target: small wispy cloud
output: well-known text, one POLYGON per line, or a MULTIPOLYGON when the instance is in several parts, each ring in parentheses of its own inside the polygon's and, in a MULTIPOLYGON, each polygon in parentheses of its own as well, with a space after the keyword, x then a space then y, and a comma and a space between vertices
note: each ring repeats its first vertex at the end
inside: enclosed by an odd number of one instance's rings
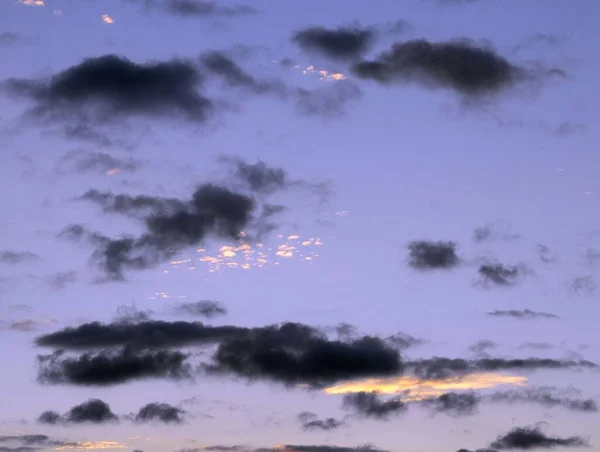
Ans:
POLYGON ((102 21, 107 24, 113 24, 114 22, 113 18, 108 14, 103 14, 101 17, 102 21))
POLYGON ((43 0, 18 0, 17 4, 18 3, 28 6, 45 6, 45 1, 43 0))

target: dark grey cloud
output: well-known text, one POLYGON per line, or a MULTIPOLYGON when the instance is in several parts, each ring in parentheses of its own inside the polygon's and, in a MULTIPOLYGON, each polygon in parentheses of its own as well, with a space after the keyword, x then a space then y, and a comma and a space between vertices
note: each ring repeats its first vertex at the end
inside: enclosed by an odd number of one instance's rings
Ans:
POLYGON ((386 419, 393 414, 401 414, 407 410, 406 404, 398 399, 387 400, 387 401, 382 400, 378 394, 373 392, 358 392, 344 395, 343 400, 343 407, 351 409, 358 414, 365 417, 369 417, 381 419, 386 419))
POLYGON ((450 241, 446 242, 440 241, 413 241, 408 246, 409 256, 408 265, 414 268, 423 270, 434 269, 447 269, 452 268, 458 265, 459 260, 456 254, 456 243, 450 241))
MULTIPOLYGON (((116 239, 111 239, 98 234, 86 236, 97 246, 92 258, 104 272, 107 278, 114 280, 124 280, 124 270, 129 269, 138 270, 151 268, 174 257, 177 253, 188 247, 200 244, 208 237, 216 237, 239 240, 245 231, 247 239, 253 239, 252 231, 256 231, 257 236, 264 235, 276 227, 271 218, 279 211, 270 209, 268 205, 262 206, 262 212, 257 214, 257 205, 253 198, 212 184, 198 186, 189 200, 181 200, 143 196, 118 195, 90 191, 84 195, 83 199, 102 205, 105 211, 140 216, 146 231, 138 237, 126 236, 116 239)), ((62 233, 63 237, 77 239, 87 234, 84 227, 70 226, 69 230, 62 233)))
MULTIPOLYGON (((147 8, 161 10, 169 14, 180 17, 197 18, 206 18, 225 17, 244 16, 256 14, 258 11, 250 6, 240 5, 224 6, 215 1, 191 0, 143 0, 147 8)), ((131 2, 138 2, 141 0, 128 0, 131 2)))
POLYGON ((38 382, 45 384, 62 384, 92 386, 106 386, 120 384, 137 379, 158 378, 176 380, 191 378, 191 367, 187 362, 188 355, 178 351, 139 351, 125 348, 118 351, 102 351, 94 353, 85 353, 75 357, 68 357, 59 352, 44 356, 38 356, 38 382))
POLYGON ((479 283, 487 287, 491 285, 508 287, 513 286, 517 283, 522 275, 526 272, 526 268, 522 265, 507 265, 499 263, 491 262, 490 263, 482 264, 478 270, 480 277, 479 283))
POLYGON ((59 423, 63 422, 63 418, 62 417, 58 412, 50 410, 46 410, 48 411, 44 411, 38 418, 37 421, 42 424, 53 425, 59 424, 59 423))
POLYGON ((487 399, 492 402, 504 402, 512 404, 519 403, 532 403, 539 404, 546 407, 561 407, 572 411, 583 412, 598 412, 598 406, 596 401, 590 398, 585 399, 573 397, 572 393, 577 391, 560 391, 559 389, 551 387, 534 387, 530 388, 516 389, 497 392, 489 396, 487 399))
POLYGON ((469 347, 469 351, 477 353, 482 353, 490 349, 496 348, 498 344, 490 340, 480 340, 473 344, 469 347))
POLYGON ((231 163, 234 167, 234 175, 235 179, 241 182, 250 190, 254 192, 269 194, 289 188, 294 182, 290 180, 288 174, 284 169, 276 167, 272 167, 260 160, 252 164, 238 158, 224 158, 223 160, 231 163))
POLYGON ((470 40, 465 39, 440 42, 430 42, 423 39, 395 43, 389 51, 383 52, 374 59, 357 62, 351 70, 359 78, 372 80, 385 85, 396 83, 417 83, 428 88, 446 88, 472 98, 499 93, 522 82, 536 80, 543 76, 564 75, 560 70, 546 71, 542 74, 537 74, 522 67, 516 66, 491 48, 480 45, 470 40))
POLYGON ((537 252, 539 257, 541 261, 547 264, 551 263, 556 261, 557 258, 551 253, 549 247, 541 244, 537 244, 536 247, 537 252))
POLYGON ((556 369, 594 369, 599 366, 589 361, 583 360, 578 360, 533 358, 517 359, 493 358, 483 358, 471 360, 435 357, 433 358, 410 362, 405 363, 406 367, 412 370, 417 377, 424 379, 440 379, 482 371, 523 370, 556 369))
POLYGON ((560 317, 554 314, 543 312, 534 311, 529 309, 524 309, 522 310, 495 310, 487 313, 487 315, 497 317, 509 317, 517 319, 529 320, 538 319, 559 319, 560 317))
POLYGON ((473 233, 473 240, 477 243, 496 240, 503 240, 508 241, 517 240, 522 237, 520 234, 512 233, 507 225, 500 222, 495 223, 491 223, 481 227, 476 228, 473 233))
MULTIPOLYGON (((291 452, 390 452, 379 449, 371 445, 366 445, 354 447, 348 447, 328 445, 295 445, 287 444, 282 446, 284 450, 291 452)), ((267 448, 265 449, 258 449, 254 452, 276 452, 280 448, 267 448)))
POLYGON ((375 39, 375 33, 373 29, 356 26, 350 26, 348 27, 339 27, 335 29, 329 29, 322 27, 311 27, 294 33, 292 41, 305 50, 320 53, 330 58, 338 60, 352 60, 361 56, 370 49, 375 39))
POLYGON ((97 399, 89 399, 89 400, 73 407, 69 410, 65 417, 66 422, 79 424, 84 423, 91 423, 98 424, 118 421, 118 417, 112 412, 109 405, 104 401, 97 399))
POLYGON ((119 172, 128 173, 137 171, 142 163, 132 158, 123 159, 104 152, 96 152, 86 151, 79 149, 67 153, 60 159, 61 165, 66 165, 72 167, 75 172, 82 173, 89 172, 106 173, 109 171, 117 169, 119 172))
POLYGON ((426 342, 422 339, 416 338, 410 335, 405 333, 400 332, 386 338, 386 342, 399 349, 402 350, 420 345, 426 342))
POLYGON ((0 33, 0 47, 7 47, 15 44, 21 41, 23 38, 19 33, 11 32, 2 32, 4 33, 0 33))
POLYGON ((79 443, 55 440, 45 435, 39 434, 30 434, 28 435, 20 435, 0 436, 0 443, 16 443, 20 445, 14 447, 4 446, 0 446, 0 452, 32 452, 46 450, 49 448, 57 449, 62 447, 67 448, 73 448, 78 446, 79 443))
POLYGON ((336 429, 344 425, 344 422, 331 417, 322 419, 319 419, 315 413, 309 412, 303 412, 298 415, 299 420, 302 424, 303 429, 307 431, 314 430, 318 430, 327 431, 336 429))
POLYGON ((574 436, 566 438, 555 437, 546 435, 537 427, 533 428, 525 427, 519 427, 513 429, 506 434, 498 437, 498 439, 489 446, 494 449, 501 450, 519 449, 524 450, 536 448, 573 447, 586 447, 589 443, 579 436, 574 436))
POLYGON ((299 89, 296 92, 296 106, 299 113, 305 116, 315 116, 327 118, 335 118, 344 115, 348 106, 353 102, 361 98, 362 92, 356 83, 349 80, 340 80, 321 88, 311 90, 299 89))
POLYGON ((0 252, 0 263, 7 264, 14 264, 29 263, 41 260, 41 259, 37 254, 25 251, 4 250, 0 252))
POLYGON ((194 317, 202 317, 211 318, 227 314, 227 310, 223 304, 217 301, 205 300, 200 300, 202 301, 180 303, 172 307, 171 310, 174 313, 194 317))
POLYGON ((381 339, 368 336, 348 341, 330 340, 322 333, 314 328, 296 323, 283 324, 251 329, 249 334, 224 339, 219 345, 213 357, 213 362, 205 366, 207 371, 218 374, 233 374, 249 380, 269 380, 291 385, 304 383, 314 386, 320 386, 343 380, 371 376, 395 375, 402 371, 402 364, 398 351, 390 347, 381 339))
POLYGON ((146 322, 150 321, 150 317, 154 314, 152 310, 140 310, 133 304, 131 305, 123 305, 117 308, 116 315, 114 321, 115 323, 126 324, 130 324, 137 323, 146 322))
POLYGON ((427 399, 421 402, 425 406, 429 408, 436 413, 443 413, 455 417, 472 415, 476 413, 478 407, 481 400, 480 396, 473 392, 466 392, 462 393, 450 392, 431 399, 427 399))
POLYGON ((94 123, 108 122, 124 116, 138 116, 170 118, 177 116, 193 122, 202 122, 208 118, 212 110, 212 103, 200 93, 202 78, 196 63, 185 60, 174 60, 162 62, 137 63, 116 55, 107 55, 87 59, 54 75, 50 80, 10 79, 4 83, 4 88, 11 94, 28 98, 34 102, 34 107, 28 113, 35 118, 54 120, 78 120, 85 118, 94 123))
POLYGON ((161 422, 166 424, 173 423, 180 423, 184 421, 182 417, 186 412, 183 410, 165 403, 158 403, 154 402, 146 405, 141 408, 135 418, 136 422, 161 422))

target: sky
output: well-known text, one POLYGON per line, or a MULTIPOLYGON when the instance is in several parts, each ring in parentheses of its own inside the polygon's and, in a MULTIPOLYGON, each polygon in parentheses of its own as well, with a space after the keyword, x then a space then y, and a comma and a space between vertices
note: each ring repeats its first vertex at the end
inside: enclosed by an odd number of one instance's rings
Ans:
POLYGON ((100 449, 153 452, 417 452, 531 450, 600 450, 598 290, 600 266, 598 120, 600 113, 596 75, 600 69, 592 43, 598 41, 599 3, 593 0, 413 0, 241 1, 157 0, 1 0, 0 5, 0 182, 0 392, 0 452, 100 449))

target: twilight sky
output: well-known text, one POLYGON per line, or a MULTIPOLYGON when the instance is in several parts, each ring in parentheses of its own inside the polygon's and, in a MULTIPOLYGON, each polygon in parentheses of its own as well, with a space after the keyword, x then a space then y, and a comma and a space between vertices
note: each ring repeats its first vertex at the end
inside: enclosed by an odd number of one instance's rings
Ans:
POLYGON ((596 47, 600 6, 596 0, 395 0, 201 2, 194 0, 0 0, 0 146, 2 150, 0 245, 0 452, 103 449, 154 452, 268 452, 491 451, 537 449, 600 451, 598 288, 600 263, 598 122, 599 114, 596 47))

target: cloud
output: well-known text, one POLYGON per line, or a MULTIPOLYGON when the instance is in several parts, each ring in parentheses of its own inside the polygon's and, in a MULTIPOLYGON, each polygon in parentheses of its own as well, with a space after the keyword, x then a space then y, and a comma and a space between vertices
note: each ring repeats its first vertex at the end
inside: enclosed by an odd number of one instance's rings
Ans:
POLYGON ((408 369, 412 369, 415 375, 419 378, 428 380, 433 379, 443 379, 454 376, 478 372, 512 370, 566 369, 587 368, 597 368, 598 366, 590 361, 582 360, 565 360, 534 358, 516 359, 494 358, 484 358, 471 360, 434 357, 434 358, 405 363, 408 369))
POLYGON ((4 33, 0 33, 0 47, 7 47, 15 44, 21 41, 23 38, 19 33, 9 32, 2 32, 4 33))
MULTIPOLYGON (((260 214, 255 216, 257 205, 253 198, 216 185, 206 184, 198 187, 189 200, 181 200, 143 196, 118 195, 90 191, 84 195, 83 199, 102 205, 105 211, 131 215, 132 214, 142 216, 146 230, 140 237, 126 236, 116 239, 111 239, 98 235, 89 236, 98 248, 92 257, 100 266, 109 279, 124 280, 123 269, 144 269, 151 268, 174 257, 177 253, 188 247, 199 244, 208 236, 214 236, 237 240, 248 235, 249 230, 253 229, 257 231, 257 236, 262 236, 274 228, 271 217, 278 212, 265 205, 260 214)), ((78 238, 86 234, 81 226, 76 234, 72 227, 62 235, 71 238, 78 238)))
POLYGON ((12 322, 9 327, 12 330, 27 332, 32 331, 37 331, 40 327, 49 325, 55 321, 54 319, 41 320, 28 319, 24 319, 26 320, 21 320, 12 322))
POLYGON ((342 116, 345 112, 347 106, 352 102, 356 101, 362 96, 362 92, 356 84, 349 80, 337 81, 332 85, 311 90, 299 89, 296 92, 297 108, 299 113, 306 116, 317 116, 331 118, 342 116))
POLYGON ((59 331, 40 336, 36 340, 36 345, 68 349, 87 349, 111 347, 128 346, 139 348, 160 348, 210 344, 232 337, 243 336, 250 334, 252 330, 247 328, 234 326, 214 326, 206 325, 200 322, 189 322, 181 321, 171 322, 146 320, 133 323, 120 321, 105 324, 98 322, 85 323, 76 327, 69 327, 59 331))
POLYGON ((553 48, 558 46, 566 41, 566 36, 555 33, 535 33, 520 40, 514 47, 514 51, 519 51, 525 48, 540 45, 553 48))
POLYGON ((520 276, 526 271, 525 265, 510 266, 499 263, 487 263, 480 266, 478 272, 481 278, 479 284, 486 286, 492 284, 498 286, 503 286, 507 287, 515 285, 518 281, 520 276))
POLYGON ((37 254, 25 251, 18 251, 6 250, 4 251, 0 251, 0 263, 7 264, 12 264, 29 263, 41 260, 41 258, 37 254))
POLYGON ((497 317, 509 317, 513 318, 526 320, 541 319, 559 319, 560 317, 554 314, 549 313, 545 312, 541 312, 533 311, 529 309, 525 309, 523 310, 495 310, 487 313, 487 315, 497 317))
POLYGON ((196 64, 190 61, 180 59, 163 62, 150 62, 140 64, 119 56, 110 54, 98 57, 85 59, 80 63, 58 73, 49 80, 9 79, 4 84, 4 88, 11 94, 28 98, 34 102, 34 107, 27 112, 34 118, 50 120, 74 120, 79 121, 83 118, 96 123, 115 121, 118 117, 131 116, 160 117, 165 118, 179 117, 194 122, 201 122, 207 119, 213 108, 213 104, 198 91, 202 84, 202 77, 196 64))
POLYGON ((469 351, 477 353, 482 353, 490 349, 496 348, 498 344, 490 340, 481 340, 469 346, 469 351))
POLYGON ((525 342, 520 345, 519 349, 526 349, 545 350, 549 350, 554 348, 553 344, 541 342, 525 342))
POLYGON ((72 407, 66 415, 65 418, 67 422, 79 424, 84 423, 92 423, 97 424, 117 421, 118 417, 112 412, 109 405, 103 401, 98 399, 89 399, 88 401, 72 407))
POLYGON ((386 338, 386 342, 390 343, 393 346, 401 350, 420 345, 424 343, 425 341, 421 339, 412 336, 405 333, 400 332, 386 338))
POLYGON ((20 446, 14 447, 0 446, 0 452, 33 452, 52 448, 56 450, 63 448, 69 448, 81 446, 81 443, 61 441, 52 439, 46 435, 38 434, 30 434, 26 435, 20 435, 0 436, 0 443, 18 443, 20 446))
POLYGON ((409 255, 408 265, 416 269, 426 270, 427 269, 447 269, 455 267, 459 261, 455 250, 456 246, 455 242, 450 241, 446 242, 440 241, 436 242, 430 241, 413 241, 408 245, 409 255))
POLYGON ((436 42, 419 39, 394 44, 390 51, 382 52, 377 58, 356 63, 351 70, 359 78, 373 80, 384 85, 395 83, 417 83, 427 88, 433 89, 446 88, 472 98, 499 93, 522 82, 535 80, 545 76, 562 74, 560 70, 546 71, 538 74, 513 64, 490 48, 466 39, 436 42))
POLYGON ((389 451, 378 449, 371 445, 366 445, 354 447, 348 447, 328 445, 293 445, 287 444, 276 448, 264 449, 258 449, 254 452, 275 452, 282 449, 286 452, 389 452, 389 451))
POLYGON ((499 222, 493 223, 480 227, 476 228, 473 233, 473 240, 477 243, 488 241, 499 240, 509 241, 513 240, 517 240, 522 237, 520 234, 516 234, 511 232, 506 224, 499 222))
POLYGON ((18 0, 18 2, 16 3, 22 4, 28 6, 45 6, 45 1, 43 0, 18 0))
POLYGON ((42 424, 53 425, 59 424, 59 423, 63 422, 63 418, 62 417, 59 413, 55 411, 47 410, 48 411, 44 411, 38 418, 37 421, 42 424))
POLYGON ((103 14, 101 17, 102 22, 108 24, 112 24, 114 23, 114 19, 108 14, 103 14))
POLYGON ((399 414, 404 412, 407 408, 404 402, 398 399, 385 401, 381 400, 378 394, 373 392, 358 392, 344 395, 343 402, 343 406, 346 408, 352 409, 358 414, 365 417, 370 417, 382 419, 386 419, 392 414, 399 414))
POLYGON ((94 128, 89 120, 78 118, 75 122, 64 125, 62 131, 65 137, 86 142, 92 143, 101 147, 108 147, 114 144, 114 140, 108 136, 108 134, 100 132, 97 128, 94 128))
POLYGON ((123 305, 118 308, 117 311, 114 322, 122 324, 130 324, 137 323, 146 322, 150 321, 150 317, 154 312, 150 310, 141 310, 137 309, 135 305, 123 305))
POLYGON ((283 324, 251 329, 250 334, 223 339, 213 357, 213 362, 205 366, 210 373, 225 374, 233 374, 251 380, 263 379, 281 382, 288 385, 305 384, 316 386, 328 384, 341 380, 371 376, 381 376, 399 374, 402 370, 402 364, 398 352, 379 338, 367 336, 346 342, 338 340, 328 340, 326 336, 312 327, 296 323, 283 324))
MULTIPOLYGON (((237 16, 252 15, 257 13, 257 10, 251 7, 243 5, 223 6, 214 1, 188 0, 164 0, 163 5, 164 10, 171 14, 184 17, 226 16, 230 17, 237 16)), ((155 3, 151 1, 146 3, 155 3)))
POLYGON ((436 413, 444 413, 454 417, 471 415, 475 414, 481 399, 477 394, 471 391, 462 393, 452 392, 446 393, 432 399, 425 399, 422 403, 436 413))
POLYGON ((284 169, 276 167, 271 167, 261 160, 253 164, 248 163, 239 158, 224 157, 222 160, 232 164, 234 168, 234 178, 239 181, 250 190, 258 193, 269 194, 288 188, 295 183, 290 181, 287 173, 284 169))
POLYGON ((223 304, 216 301, 202 300, 195 302, 184 302, 172 307, 172 313, 178 314, 211 318, 218 316, 227 314, 227 310, 223 304))
POLYGON ((334 29, 329 29, 322 27, 312 27, 296 32, 291 39, 304 50, 320 53, 330 58, 340 60, 351 60, 359 57, 369 50, 374 40, 375 34, 372 29, 362 28, 358 26, 342 27, 334 29))
POLYGON ((123 159, 103 152, 89 152, 81 150, 76 150, 66 153, 61 159, 61 166, 64 164, 72 167, 75 171, 80 173, 91 172, 103 173, 104 174, 116 169, 120 172, 128 173, 137 171, 141 165, 139 161, 131 158, 127 159, 123 159))
POLYGON ((318 417, 315 413, 309 412, 303 412, 298 415, 298 419, 302 424, 303 429, 307 431, 312 430, 320 430, 327 431, 336 429, 344 425, 343 422, 331 417, 323 419, 318 419, 318 417))
POLYGON ((182 415, 185 414, 185 411, 165 403, 158 403, 149 403, 141 408, 135 418, 136 422, 147 422, 158 421, 166 424, 171 423, 179 423, 183 422, 182 415))
POLYGON ((500 450, 515 449, 549 448, 560 447, 583 447, 587 446, 587 441, 580 437, 576 436, 565 438, 546 436, 539 428, 519 427, 513 429, 503 436, 499 436, 497 440, 490 445, 491 448, 500 450))
POLYGON ((557 258, 553 255, 550 253, 550 249, 546 246, 545 245, 537 244, 536 247, 537 252, 541 261, 547 264, 550 263, 555 262, 557 258))
POLYGON ((592 399, 573 398, 571 394, 574 390, 566 391, 561 391, 556 388, 550 387, 538 387, 536 388, 527 388, 497 392, 489 396, 488 400, 492 402, 506 402, 511 404, 518 403, 534 403, 542 405, 546 407, 562 407, 572 411, 583 412, 598 412, 598 404, 592 399))
POLYGON ((38 382, 45 384, 63 384, 97 386, 106 386, 125 383, 132 380, 152 378, 159 378, 177 380, 191 378, 191 366, 186 362, 188 355, 178 351, 137 351, 132 349, 124 348, 118 351, 102 351, 95 353, 84 353, 75 358, 71 357, 62 357, 63 353, 59 352, 44 356, 38 356, 38 382))

